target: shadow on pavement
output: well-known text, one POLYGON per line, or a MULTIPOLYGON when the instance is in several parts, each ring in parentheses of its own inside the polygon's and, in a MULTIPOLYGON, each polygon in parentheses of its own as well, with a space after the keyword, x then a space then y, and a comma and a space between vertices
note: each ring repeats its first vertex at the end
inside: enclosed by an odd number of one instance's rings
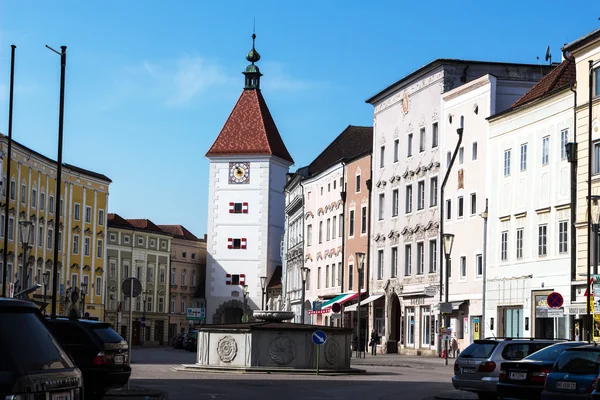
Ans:
POLYGON ((337 400, 360 399, 369 400, 373 399, 384 400, 422 400, 452 390, 451 383, 403 381, 394 378, 382 379, 387 373, 370 374, 369 379, 340 379, 333 377, 307 376, 306 375, 293 377, 258 374, 241 375, 223 374, 203 375, 197 378, 193 376, 182 376, 175 379, 132 379, 132 385, 138 386, 165 393, 169 400, 195 400, 199 399, 236 400, 240 399, 251 400, 281 399, 286 400, 337 400))

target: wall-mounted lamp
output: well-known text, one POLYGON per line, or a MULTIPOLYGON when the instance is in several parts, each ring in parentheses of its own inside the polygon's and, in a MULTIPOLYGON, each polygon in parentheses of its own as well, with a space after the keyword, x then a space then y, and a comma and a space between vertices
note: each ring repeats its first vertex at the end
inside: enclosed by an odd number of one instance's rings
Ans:
POLYGON ((494 318, 492 318, 494 317, 490 318, 490 329, 493 330, 494 328, 494 318))
POLYGON ((568 162, 572 163, 577 161, 577 143, 573 142, 570 142, 565 144, 565 150, 567 157, 568 162))
POLYGON ((525 317, 525 331, 529 331, 529 321, 530 321, 529 317, 525 317))

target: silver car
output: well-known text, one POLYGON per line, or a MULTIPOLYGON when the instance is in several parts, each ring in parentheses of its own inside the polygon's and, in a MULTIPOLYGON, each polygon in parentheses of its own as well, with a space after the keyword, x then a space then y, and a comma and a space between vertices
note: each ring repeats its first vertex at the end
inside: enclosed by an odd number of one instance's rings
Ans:
POLYGON ((496 385, 499 379, 500 366, 502 362, 520 360, 529 355, 559 341, 544 339, 508 339, 491 339, 477 340, 461 352, 454 365, 454 375, 452 379, 453 386, 457 389, 477 393, 480 399, 497 399, 496 385))

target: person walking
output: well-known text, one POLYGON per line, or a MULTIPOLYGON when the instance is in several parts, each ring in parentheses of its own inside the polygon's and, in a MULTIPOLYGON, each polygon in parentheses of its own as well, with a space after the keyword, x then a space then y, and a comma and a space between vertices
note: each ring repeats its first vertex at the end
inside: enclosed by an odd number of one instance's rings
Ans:
POLYGON ((379 339, 378 333, 377 332, 375 328, 373 328, 371 332, 370 341, 371 351, 371 355, 375 356, 376 354, 377 346, 379 339))

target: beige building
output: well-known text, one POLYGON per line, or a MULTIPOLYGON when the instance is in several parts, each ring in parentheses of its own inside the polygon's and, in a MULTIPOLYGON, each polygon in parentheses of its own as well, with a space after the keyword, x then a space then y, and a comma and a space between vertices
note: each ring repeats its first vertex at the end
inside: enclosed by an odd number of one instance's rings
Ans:
POLYGON ((169 298, 169 327, 168 336, 170 341, 176 334, 191 330, 194 324, 186 319, 186 308, 205 308, 206 300, 205 288, 206 268, 206 234, 203 239, 199 239, 182 225, 159 225, 159 228, 173 237, 171 245, 170 287, 169 298))
MULTIPOLYGON (((588 260, 588 229, 587 210, 588 182, 591 179, 591 195, 600 195, 600 128, 598 124, 600 97, 600 28, 575 41, 563 47, 565 57, 574 59, 576 66, 576 87, 575 132, 577 147, 577 189, 576 208, 577 212, 575 225, 577 237, 576 248, 577 259, 575 273, 571 275, 573 296, 572 302, 580 305, 576 310, 585 310, 586 279, 588 260), (590 75, 592 79, 592 133, 590 138, 589 121, 589 91, 590 75), (592 141, 592 159, 591 178, 589 172, 589 145, 592 141)), ((581 339, 588 339, 585 323, 585 315, 578 312, 575 316, 575 330, 581 328, 581 339)), ((593 274, 594 268, 594 258, 590 256, 589 260, 593 274)))
MULTIPOLYGON (((60 208, 60 217, 56 218, 56 184, 57 162, 13 140, 12 147, 10 179, 7 178, 7 152, 8 138, 0 134, 0 150, 2 154, 2 183, 0 229, 0 284, 2 280, 5 222, 4 207, 8 188, 9 192, 7 275, 7 295, 10 287, 18 287, 23 265, 23 246, 19 229, 22 220, 32 221, 25 273, 26 288, 38 283, 43 286, 32 295, 35 300, 42 300, 44 291, 43 274, 50 273, 50 279, 47 288, 47 300, 49 304, 52 294, 52 272, 55 241, 55 230, 59 228, 58 292, 57 311, 58 315, 67 315, 71 306, 77 309, 80 316, 86 313, 95 318, 104 319, 104 283, 105 274, 104 270, 106 219, 110 179, 104 175, 63 163, 60 208), (84 299, 85 305, 80 301, 74 305, 64 301, 66 297, 75 288, 81 289, 83 283, 87 284, 87 294, 84 299)), ((46 309, 51 313, 51 304, 46 309)))
POLYGON ((107 290, 106 321, 112 324, 121 335, 128 340, 129 313, 130 301, 122 292, 122 282, 129 277, 134 277, 140 280, 142 288, 141 294, 134 298, 132 321, 132 344, 166 344, 168 329, 168 298, 170 278, 171 235, 165 232, 148 219, 125 219, 116 214, 108 214, 107 261, 107 290))

